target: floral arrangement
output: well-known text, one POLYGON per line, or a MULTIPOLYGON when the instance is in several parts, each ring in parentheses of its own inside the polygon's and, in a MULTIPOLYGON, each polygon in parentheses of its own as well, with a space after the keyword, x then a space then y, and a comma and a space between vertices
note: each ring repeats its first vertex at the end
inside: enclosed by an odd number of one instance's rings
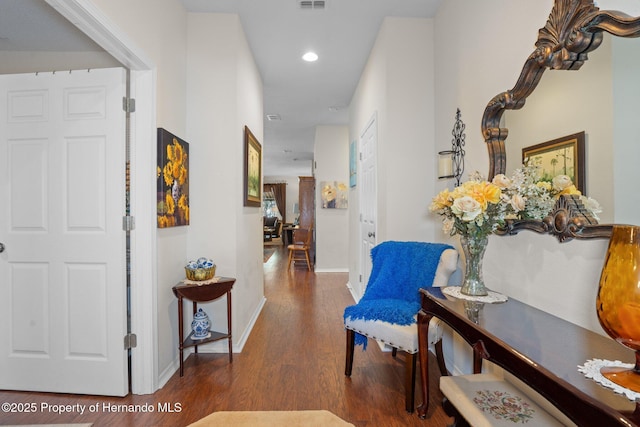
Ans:
POLYGON ((540 220, 549 214, 559 196, 565 194, 579 195, 586 209, 598 220, 597 213, 601 212, 600 204, 593 199, 582 196, 568 176, 559 174, 550 182, 539 179, 539 168, 535 166, 525 166, 515 171, 512 177, 508 177, 503 174, 496 175, 490 183, 477 172, 471 175, 470 179, 451 191, 446 188, 433 198, 430 208, 431 211, 443 216, 443 231, 449 235, 460 234, 466 236, 482 237, 492 233, 508 219, 527 219, 540 220))

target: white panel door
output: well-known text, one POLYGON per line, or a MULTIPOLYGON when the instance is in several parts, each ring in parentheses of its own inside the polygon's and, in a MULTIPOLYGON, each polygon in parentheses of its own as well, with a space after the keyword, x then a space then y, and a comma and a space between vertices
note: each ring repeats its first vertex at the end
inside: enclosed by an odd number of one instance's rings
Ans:
POLYGON ((364 294, 364 291, 368 282, 372 267, 370 254, 371 250, 376 244, 376 221, 377 211, 376 207, 377 193, 376 177, 377 159, 377 124, 376 115, 374 115, 361 134, 360 139, 360 153, 361 159, 360 164, 362 173, 360 199, 360 218, 361 240, 360 250, 361 264, 360 262, 362 279, 360 296, 364 294))
POLYGON ((123 347, 123 338, 126 332, 126 307, 125 234, 121 227, 125 204, 125 117, 122 106, 126 80, 125 70, 118 68, 99 70, 0 76, 0 240, 5 247, 0 260, 0 389, 43 391, 123 396, 128 393, 127 354, 123 347))

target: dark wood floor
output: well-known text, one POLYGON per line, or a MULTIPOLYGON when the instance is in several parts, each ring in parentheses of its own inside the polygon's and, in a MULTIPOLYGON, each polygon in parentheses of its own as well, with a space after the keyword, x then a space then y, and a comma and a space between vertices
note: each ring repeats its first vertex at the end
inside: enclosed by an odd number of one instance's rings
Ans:
MULTIPOLYGON (((359 427, 391 426, 446 426, 449 421, 440 406, 441 397, 437 385, 437 374, 434 369, 429 418, 421 421, 415 413, 407 414, 404 409, 403 358, 400 351, 396 360, 373 344, 364 352, 356 348, 352 378, 344 376, 345 336, 342 320, 343 307, 354 303, 346 285, 347 273, 315 273, 300 269, 286 272, 286 256, 281 248, 264 264, 266 304, 242 352, 234 355, 233 363, 229 364, 227 354, 206 354, 192 355, 185 361, 185 375, 181 379, 177 372, 164 387, 152 395, 131 395, 121 398, 22 392, 0 391, 0 403, 8 402, 24 404, 35 403, 36 413, 14 413, 0 412, 0 425, 15 424, 93 422, 95 426, 185 426, 215 411, 226 410, 293 410, 326 409, 359 427), (98 412, 81 415, 76 412, 61 415, 41 410, 43 403, 50 405, 98 405, 98 412), (140 405, 138 409, 153 407, 153 413, 129 412, 117 405, 140 405)), ((421 401, 420 392, 415 400, 421 401)))

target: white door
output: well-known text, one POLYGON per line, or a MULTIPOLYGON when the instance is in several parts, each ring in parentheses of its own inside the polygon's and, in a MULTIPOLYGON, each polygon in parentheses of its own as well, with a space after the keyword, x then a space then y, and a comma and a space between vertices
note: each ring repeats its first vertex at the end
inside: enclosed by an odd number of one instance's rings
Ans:
POLYGON ((377 188, 376 183, 377 151, 377 121, 375 113, 361 134, 360 139, 360 169, 362 174, 360 196, 360 218, 361 240, 360 250, 361 264, 361 290, 360 295, 363 295, 369 278, 372 266, 371 262, 370 251, 376 244, 376 218, 377 214, 376 203, 377 188))
POLYGON ((126 76, 123 68, 98 70, 0 76, 0 226, 0 240, 5 246, 0 259, 0 389, 26 390, 124 396, 128 391, 126 351, 122 345, 126 331, 126 309, 125 234, 122 228, 125 202, 125 132, 122 99, 125 93, 126 76))

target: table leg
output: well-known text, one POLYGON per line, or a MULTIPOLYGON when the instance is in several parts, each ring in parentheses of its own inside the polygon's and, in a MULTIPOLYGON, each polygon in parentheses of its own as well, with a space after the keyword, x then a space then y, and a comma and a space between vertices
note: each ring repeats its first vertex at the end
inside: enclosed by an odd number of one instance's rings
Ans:
POLYGON ((229 360, 231 364, 233 361, 232 337, 232 320, 231 305, 232 307, 231 300, 231 293, 229 290, 227 293, 227 318, 228 334, 229 360))
MULTIPOLYGON (((194 301, 193 304, 193 315, 195 319, 195 315, 197 312, 197 302, 194 301)), ((198 347, 196 344, 194 347, 194 353, 197 354, 198 352, 198 347)))
POLYGON ((180 377, 182 377, 184 369, 183 368, 183 345, 184 341, 183 336, 183 300, 182 296, 178 296, 178 324, 179 346, 179 369, 180 377))
POLYGON ((417 323, 420 365, 421 385, 423 403, 417 407, 418 415, 422 420, 426 418, 429 407, 429 376, 428 339, 429 325, 430 321, 433 316, 424 312, 423 310, 419 310, 417 323))

